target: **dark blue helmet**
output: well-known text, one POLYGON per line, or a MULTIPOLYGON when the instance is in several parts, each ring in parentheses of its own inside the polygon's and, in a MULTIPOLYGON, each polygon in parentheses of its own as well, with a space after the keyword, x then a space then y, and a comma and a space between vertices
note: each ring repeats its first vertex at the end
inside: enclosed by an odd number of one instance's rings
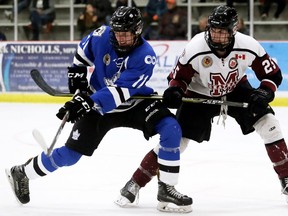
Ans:
POLYGON ((131 51, 136 45, 140 36, 141 36, 143 28, 143 24, 142 17, 140 10, 134 7, 129 7, 121 6, 114 12, 111 18, 110 23, 111 31, 112 29, 111 36, 111 42, 116 51, 123 53, 131 51), (134 34, 135 36, 134 46, 119 46, 119 45, 115 37, 114 32, 130 32, 134 34))
POLYGON ((205 38, 209 46, 215 49, 222 49, 222 50, 226 48, 230 45, 233 40, 235 34, 236 34, 237 30, 238 20, 238 16, 237 11, 233 8, 229 7, 225 5, 220 5, 214 9, 212 13, 208 18, 208 22, 205 35, 205 38), (230 35, 229 39, 229 43, 227 44, 216 43, 211 40, 210 30, 211 28, 224 29, 228 30, 228 32, 230 35))

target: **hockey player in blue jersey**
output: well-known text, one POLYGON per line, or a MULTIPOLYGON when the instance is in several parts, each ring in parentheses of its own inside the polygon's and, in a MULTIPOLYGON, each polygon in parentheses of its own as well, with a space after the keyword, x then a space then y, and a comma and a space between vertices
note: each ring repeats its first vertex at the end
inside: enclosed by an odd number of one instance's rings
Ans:
POLYGON ((182 134, 181 129, 173 114, 164 106, 160 100, 140 99, 132 99, 132 95, 151 95, 154 91, 145 84, 150 79, 156 62, 156 56, 151 46, 141 36, 143 25, 141 14, 139 10, 133 7, 120 7, 114 13, 111 19, 110 26, 102 26, 83 38, 79 45, 73 61, 73 66, 68 68, 68 82, 70 92, 75 94, 72 99, 64 104, 56 114, 58 118, 63 119, 65 113, 69 112, 68 121, 74 123, 71 133, 63 147, 55 148, 49 157, 43 153, 28 160, 25 164, 6 169, 6 173, 19 203, 25 204, 30 201, 29 192, 29 180, 45 176, 64 166, 71 166, 78 162, 83 155, 91 156, 96 149, 107 132, 111 129, 118 127, 127 127, 141 130, 147 140, 156 133, 160 135, 160 146, 158 154, 159 178, 157 199, 159 200, 158 209, 162 211, 169 210, 167 204, 172 203, 187 212, 191 211, 192 198, 180 193, 175 189, 178 179, 180 164, 180 141, 182 134), (87 72, 88 67, 95 67, 93 73, 87 72), (74 93, 79 88, 80 93, 74 93))

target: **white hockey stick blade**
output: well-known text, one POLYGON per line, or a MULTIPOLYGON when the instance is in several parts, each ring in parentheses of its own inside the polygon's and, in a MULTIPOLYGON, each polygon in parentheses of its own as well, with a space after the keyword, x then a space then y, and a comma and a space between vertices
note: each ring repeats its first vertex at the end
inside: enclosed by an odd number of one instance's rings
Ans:
POLYGON ((41 133, 36 129, 35 128, 32 132, 34 138, 43 150, 46 155, 48 154, 48 148, 46 143, 41 133))

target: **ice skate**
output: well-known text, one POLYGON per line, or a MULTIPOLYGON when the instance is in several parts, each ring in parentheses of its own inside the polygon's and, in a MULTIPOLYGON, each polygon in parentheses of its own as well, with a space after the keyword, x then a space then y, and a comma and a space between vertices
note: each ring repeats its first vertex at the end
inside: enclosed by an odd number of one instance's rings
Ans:
POLYGON ((192 211, 192 207, 191 206, 193 202, 191 198, 178 192, 174 187, 166 184, 160 181, 158 183, 158 194, 157 198, 159 202, 157 208, 160 211, 169 212, 188 213, 192 211))
POLYGON ((286 199, 287 204, 288 202, 288 177, 285 177, 281 179, 280 180, 282 188, 282 194, 284 194, 286 199))
POLYGON ((120 191, 120 195, 121 194, 115 202, 115 203, 121 207, 127 207, 131 206, 132 202, 133 204, 136 199, 136 202, 135 202, 137 205, 139 198, 139 191, 141 187, 132 179, 130 179, 120 191))
POLYGON ((29 190, 29 180, 26 175, 23 169, 24 165, 20 165, 22 166, 15 166, 10 169, 6 169, 6 174, 9 181, 11 185, 13 191, 17 199, 21 204, 25 204, 29 202, 30 201, 29 190))

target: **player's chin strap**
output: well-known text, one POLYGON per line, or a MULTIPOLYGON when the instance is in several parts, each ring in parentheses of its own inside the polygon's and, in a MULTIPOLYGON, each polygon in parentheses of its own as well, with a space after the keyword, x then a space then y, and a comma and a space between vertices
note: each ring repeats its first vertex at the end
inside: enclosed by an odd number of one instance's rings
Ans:
MULTIPOLYGON (((217 123, 218 125, 221 117, 222 117, 222 124, 225 129, 225 120, 227 119, 228 107, 227 105, 223 105, 223 103, 220 107, 220 111, 219 116, 217 123)), ((226 96, 222 96, 224 97, 221 97, 221 101, 226 101, 226 96)))

